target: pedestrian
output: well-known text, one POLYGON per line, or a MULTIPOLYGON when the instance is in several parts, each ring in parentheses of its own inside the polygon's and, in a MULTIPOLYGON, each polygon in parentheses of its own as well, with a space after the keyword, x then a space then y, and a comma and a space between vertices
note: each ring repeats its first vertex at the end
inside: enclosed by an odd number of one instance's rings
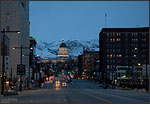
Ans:
POLYGON ((34 80, 32 78, 31 82, 33 88, 34 86, 34 80))

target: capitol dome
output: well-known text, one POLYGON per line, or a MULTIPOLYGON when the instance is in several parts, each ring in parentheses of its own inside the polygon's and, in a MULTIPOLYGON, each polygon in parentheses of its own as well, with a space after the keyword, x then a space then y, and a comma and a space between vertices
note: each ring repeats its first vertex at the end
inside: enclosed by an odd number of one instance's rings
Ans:
POLYGON ((58 52, 58 57, 64 58, 65 57, 69 57, 68 50, 68 49, 65 43, 64 44, 64 40, 62 40, 62 44, 61 42, 58 52))
POLYGON ((62 42, 60 46, 61 47, 67 47, 65 43, 64 44, 64 40, 62 40, 62 42))

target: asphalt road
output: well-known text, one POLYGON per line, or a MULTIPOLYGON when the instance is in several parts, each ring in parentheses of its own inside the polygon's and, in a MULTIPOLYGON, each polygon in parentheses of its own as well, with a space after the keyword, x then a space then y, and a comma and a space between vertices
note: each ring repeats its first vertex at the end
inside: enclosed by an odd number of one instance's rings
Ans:
POLYGON ((150 95, 147 93, 143 92, 131 91, 124 90, 104 89, 101 88, 96 84, 87 80, 73 80, 73 82, 69 83, 66 87, 62 87, 60 83, 60 86, 58 83, 57 85, 52 83, 46 83, 43 88, 34 90, 28 90, 20 92, 19 95, 9 96, 1 96, 0 99, 2 104, 149 104, 150 102, 150 95))

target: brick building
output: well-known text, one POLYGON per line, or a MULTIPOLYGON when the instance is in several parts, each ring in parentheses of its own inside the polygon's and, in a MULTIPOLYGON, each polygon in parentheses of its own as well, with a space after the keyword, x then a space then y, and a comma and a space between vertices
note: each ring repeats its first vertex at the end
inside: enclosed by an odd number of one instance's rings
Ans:
POLYGON ((93 51, 95 50, 88 51, 85 50, 84 49, 83 54, 78 56, 78 75, 79 77, 88 78, 92 78, 96 77, 97 74, 95 73, 97 72, 96 69, 96 61, 99 60, 99 51, 93 51))
POLYGON ((126 76, 131 78, 135 77, 134 70, 135 69, 146 66, 148 67, 149 63, 149 29, 148 27, 142 28, 103 28, 99 34, 100 52, 100 67, 102 75, 102 77, 109 78, 110 80, 114 80, 118 78, 116 74, 117 72, 116 73, 117 68, 122 67, 124 70, 126 67, 126 74, 124 74, 124 78, 126 76))

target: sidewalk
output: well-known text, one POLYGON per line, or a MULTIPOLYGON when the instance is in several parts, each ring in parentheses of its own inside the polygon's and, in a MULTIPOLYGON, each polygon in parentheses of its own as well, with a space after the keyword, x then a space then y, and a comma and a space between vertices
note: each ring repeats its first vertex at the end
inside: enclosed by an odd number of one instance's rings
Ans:
MULTIPOLYGON (((108 88, 105 89, 118 90, 122 91, 120 90, 125 91, 129 91, 134 92, 145 93, 150 94, 150 92, 146 92, 146 90, 144 89, 134 89, 134 90, 130 88, 123 88, 116 86, 115 89, 112 89, 110 84, 108 88)), ((94 82, 95 81, 85 80, 88 81, 99 86, 99 84, 94 82)), ((104 87, 100 87, 98 88, 102 88, 104 87)))

